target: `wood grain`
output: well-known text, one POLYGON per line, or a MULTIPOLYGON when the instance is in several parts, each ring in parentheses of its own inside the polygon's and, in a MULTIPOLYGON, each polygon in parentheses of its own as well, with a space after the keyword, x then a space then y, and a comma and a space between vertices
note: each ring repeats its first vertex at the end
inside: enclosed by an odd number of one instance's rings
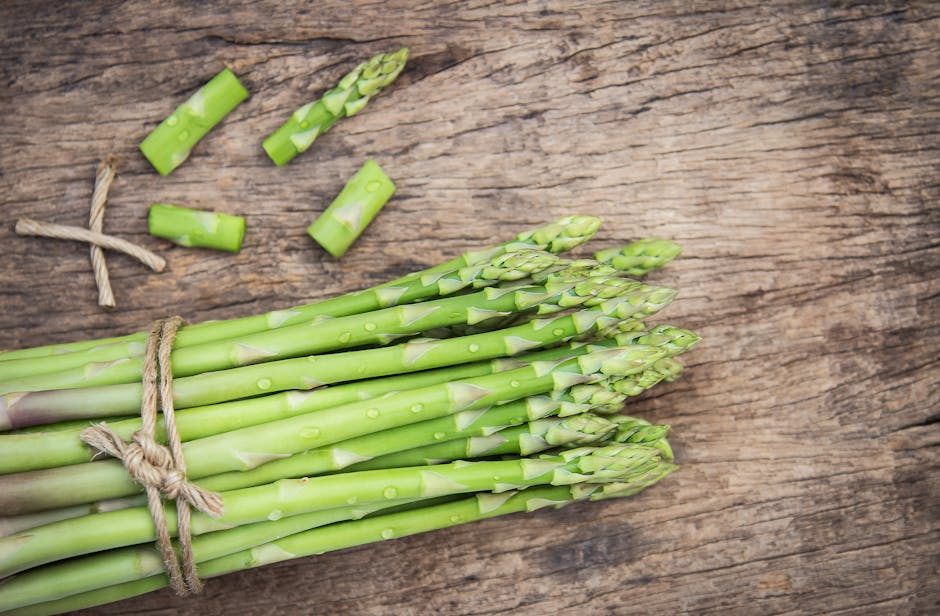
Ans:
POLYGON ((0 349, 135 331, 158 317, 178 312, 193 321, 251 314, 367 286, 573 212, 602 215, 606 221, 594 249, 652 234, 683 243, 685 256, 652 278, 684 290, 663 318, 698 329, 706 341, 690 355, 687 377, 631 404, 630 412, 671 424, 681 471, 639 498, 511 517, 296 561, 211 581, 204 596, 182 600, 164 591, 96 610, 100 614, 500 614, 940 614, 940 171, 940 5, 924 2, 602 2, 351 2, 154 3, 128 2, 6 2, 0 14, 0 349), (284 169, 273 167, 259 141, 362 58, 403 43, 414 58, 398 83, 284 169), (120 255, 108 255, 118 310, 99 310, 85 247, 14 236, 11 227, 19 216, 83 225, 98 162, 109 153, 120 159, 104 229, 162 253, 170 267, 158 276, 120 255), (141 139, 187 95, 227 63, 253 95, 197 146, 190 160, 167 178, 160 178, 135 150, 141 139), (400 186, 396 196, 342 261, 335 261, 310 243, 303 230, 368 156, 375 158, 400 186), (249 229, 241 255, 171 247, 146 234, 145 210, 155 200, 246 215, 249 229))

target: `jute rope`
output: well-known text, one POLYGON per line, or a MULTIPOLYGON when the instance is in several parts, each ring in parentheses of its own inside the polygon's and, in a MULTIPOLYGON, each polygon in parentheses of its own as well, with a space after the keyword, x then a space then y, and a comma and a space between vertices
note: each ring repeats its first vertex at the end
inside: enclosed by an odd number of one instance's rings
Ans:
POLYGON ((190 506, 213 517, 217 517, 223 514, 223 502, 218 494, 198 487, 187 481, 182 445, 176 424, 172 390, 171 351, 176 332, 183 322, 179 316, 153 323, 148 337, 144 358, 141 405, 142 428, 134 434, 130 443, 124 441, 103 422, 82 431, 81 438, 90 446, 122 461, 130 476, 145 487, 150 511, 154 521, 158 547, 165 564, 171 587, 180 595, 200 592, 203 588, 196 569, 191 540, 190 506), (161 496, 176 501, 177 517, 177 534, 180 551, 179 560, 173 546, 161 496), (158 399, 162 409, 168 446, 161 445, 155 439, 158 408, 158 399))
POLYGON ((165 260, 154 253, 125 240, 98 232, 91 231, 81 227, 44 222, 28 218, 21 218, 16 222, 15 229, 16 234, 46 237, 92 243, 103 248, 119 251, 135 258, 157 272, 162 272, 166 265, 165 260))
MULTIPOLYGON (((99 233, 103 232, 103 219, 108 192, 115 177, 115 159, 110 155, 97 167, 95 184, 93 192, 89 217, 89 230, 99 233)), ((115 307, 115 302, 103 249, 99 246, 93 244, 90 248, 90 257, 99 294, 98 302, 101 307, 115 307)))

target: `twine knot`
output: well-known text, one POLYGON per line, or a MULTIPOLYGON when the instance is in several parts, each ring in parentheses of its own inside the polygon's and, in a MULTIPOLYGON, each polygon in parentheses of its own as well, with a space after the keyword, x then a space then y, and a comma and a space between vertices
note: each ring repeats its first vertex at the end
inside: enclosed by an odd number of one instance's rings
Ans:
POLYGON ((134 434, 130 442, 125 441, 104 423, 96 424, 83 431, 81 437, 90 447, 122 461, 130 477, 145 487, 150 511, 154 521, 158 546, 165 564, 171 587, 180 595, 200 592, 202 588, 192 551, 190 521, 190 506, 213 517, 221 516, 224 510, 222 498, 218 494, 199 487, 188 481, 180 436, 176 426, 172 392, 171 353, 174 338, 183 321, 179 316, 154 323, 148 337, 144 359, 142 401, 141 406, 142 428, 134 434), (176 501, 178 537, 182 563, 174 551, 161 497, 176 501), (164 446, 155 440, 158 399, 162 409, 168 445, 164 446))

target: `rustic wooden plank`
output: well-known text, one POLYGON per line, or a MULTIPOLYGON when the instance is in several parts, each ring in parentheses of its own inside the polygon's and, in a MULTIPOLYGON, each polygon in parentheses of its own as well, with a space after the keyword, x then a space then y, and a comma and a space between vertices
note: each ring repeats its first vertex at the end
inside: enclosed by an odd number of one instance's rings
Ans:
POLYGON ((321 556, 213 580, 203 597, 181 600, 162 592, 100 609, 95 613, 544 613, 921 614, 940 610, 940 469, 937 422, 940 412, 940 147, 940 9, 930 2, 726 2, 709 6, 679 2, 321 2, 205 3, 200 9, 133 1, 45 5, 15 1, 0 6, 0 135, 7 147, 0 149, 0 347, 10 348, 130 331, 171 312, 196 320, 244 315, 361 288, 570 212, 600 214, 606 222, 594 245, 604 248, 644 234, 670 237, 687 247, 683 258, 653 278, 685 291, 663 318, 699 329, 706 341, 690 356, 687 376, 630 406, 631 412, 672 424, 681 472, 635 499, 513 517, 321 556), (292 109, 313 97, 362 57, 400 44, 411 47, 414 60, 396 85, 286 168, 274 169, 257 145, 292 109), (112 191, 104 229, 165 254, 169 272, 155 276, 123 256, 108 257, 119 310, 97 309, 87 250, 68 244, 15 237, 11 225, 19 215, 83 225, 97 162, 111 152, 123 161, 112 191), (187 94, 227 62, 253 94, 170 178, 159 178, 136 152, 138 141, 187 94), (316 250, 302 231, 368 155, 395 177, 400 192, 340 263, 316 250), (238 256, 172 247, 146 235, 144 212, 157 199, 246 214, 250 231, 238 256))

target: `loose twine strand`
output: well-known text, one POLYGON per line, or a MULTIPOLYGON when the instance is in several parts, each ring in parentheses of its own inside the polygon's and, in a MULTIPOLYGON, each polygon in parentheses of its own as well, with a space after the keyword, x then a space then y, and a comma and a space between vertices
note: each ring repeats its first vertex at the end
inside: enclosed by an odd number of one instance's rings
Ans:
POLYGON ((156 272, 162 272, 166 264, 164 259, 149 251, 123 239, 79 227, 45 222, 27 218, 20 218, 15 225, 15 233, 22 235, 29 235, 69 240, 91 243, 106 249, 115 250, 126 254, 142 262, 156 272))
MULTIPOLYGON (((96 176, 89 217, 89 230, 99 233, 103 232, 103 219, 108 192, 115 177, 115 159, 110 155, 97 167, 96 176)), ((115 301, 103 249, 99 246, 92 244, 90 248, 90 257, 99 294, 98 304, 103 307, 115 307, 115 301)))
POLYGON ((179 595, 194 594, 202 590, 192 549, 190 506, 213 517, 221 516, 224 511, 222 498, 217 494, 194 485, 186 480, 186 468, 180 436, 176 425, 172 389, 171 353, 174 338, 183 321, 179 316, 154 322, 148 337, 144 357, 141 405, 142 428, 133 435, 131 442, 125 442, 103 422, 92 426, 81 433, 82 440, 92 447, 122 461, 130 476, 145 487, 149 509, 154 521, 158 546, 173 590, 179 595), (180 553, 178 558, 174 549, 161 495, 176 502, 177 516, 177 533, 180 553), (168 445, 164 446, 156 441, 158 402, 162 408, 168 445))

